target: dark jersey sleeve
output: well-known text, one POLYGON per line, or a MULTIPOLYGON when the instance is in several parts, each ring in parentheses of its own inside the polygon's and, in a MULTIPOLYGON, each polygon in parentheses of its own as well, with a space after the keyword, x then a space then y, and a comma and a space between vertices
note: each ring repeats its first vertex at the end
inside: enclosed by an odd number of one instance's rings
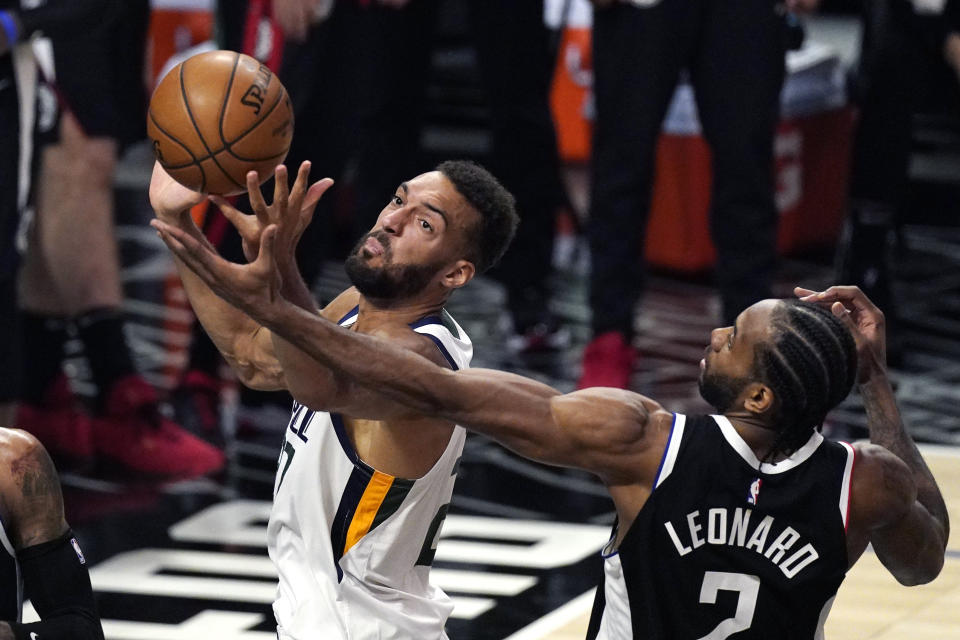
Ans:
POLYGON ((72 531, 68 530, 63 536, 52 541, 21 549, 17 554, 23 577, 26 595, 30 598, 42 621, 34 623, 10 625, 17 640, 31 640, 31 634, 44 640, 103 640, 104 636, 97 612, 85 559, 72 531))

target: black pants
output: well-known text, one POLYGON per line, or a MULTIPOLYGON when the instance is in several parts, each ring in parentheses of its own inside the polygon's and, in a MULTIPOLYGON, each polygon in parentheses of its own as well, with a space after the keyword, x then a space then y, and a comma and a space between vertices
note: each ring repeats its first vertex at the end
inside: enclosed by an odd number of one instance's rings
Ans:
POLYGON ((860 115, 854 141, 850 192, 853 199, 896 208, 905 192, 912 131, 912 120, 922 68, 920 56, 921 40, 912 6, 904 0, 878 0, 864 3, 863 18, 863 37, 860 54, 860 61, 854 84, 854 96, 859 107, 860 115))
MULTIPOLYGON (((548 32, 543 23, 543 0, 469 0, 468 5, 471 30, 485 96, 491 112, 493 151, 488 167, 516 197, 521 222, 515 240, 494 274, 507 285, 509 305, 519 325, 532 323, 545 308, 553 248, 554 214, 565 198, 559 174, 559 160, 548 100, 553 61, 548 32)), ((414 165, 424 113, 424 102, 437 0, 418 0, 402 11, 369 8, 363 40, 360 111, 359 154, 357 161, 357 211, 361 229, 367 230, 399 182, 425 169, 414 165)))
POLYGON ((16 246, 16 237, 20 223, 20 212, 18 204, 20 145, 19 113, 18 94, 14 76, 11 55, 0 55, 0 362, 4 363, 0 371, 0 402, 12 401, 19 396, 19 367, 21 352, 18 334, 17 292, 16 277, 20 259, 20 254, 16 246))
POLYGON ((595 333, 617 330, 630 335, 633 311, 643 286, 642 239, 650 207, 656 144, 666 110, 682 69, 689 70, 705 138, 712 149, 713 186, 709 228, 718 251, 716 273, 727 323, 748 305, 769 295, 776 257, 777 212, 774 205, 772 144, 779 113, 779 97, 784 75, 785 32, 782 18, 776 13, 774 0, 663 0, 646 9, 617 3, 594 13, 593 47, 596 108, 589 240, 592 258, 590 299, 595 333))
POLYGON ((520 221, 516 237, 497 268, 491 273, 507 287, 508 303, 517 329, 521 331, 543 318, 548 302, 547 280, 550 274, 557 209, 566 203, 566 195, 561 180, 556 138, 548 100, 553 73, 554 55, 543 19, 543 2, 530 0, 470 0, 470 21, 482 79, 491 113, 493 150, 489 168, 515 197, 520 221))

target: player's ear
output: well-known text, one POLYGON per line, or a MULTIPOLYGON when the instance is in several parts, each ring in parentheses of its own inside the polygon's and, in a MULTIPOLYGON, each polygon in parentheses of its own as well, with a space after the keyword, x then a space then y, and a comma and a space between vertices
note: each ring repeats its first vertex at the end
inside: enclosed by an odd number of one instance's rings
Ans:
POLYGON ((761 415, 769 413, 774 407, 775 396, 772 389, 768 386, 760 382, 753 382, 748 385, 745 391, 744 398, 744 408, 754 414, 761 415))
POLYGON ((476 269, 473 263, 464 259, 460 259, 453 263, 446 271, 443 277, 443 284, 452 289, 461 287, 468 283, 476 273, 476 269))

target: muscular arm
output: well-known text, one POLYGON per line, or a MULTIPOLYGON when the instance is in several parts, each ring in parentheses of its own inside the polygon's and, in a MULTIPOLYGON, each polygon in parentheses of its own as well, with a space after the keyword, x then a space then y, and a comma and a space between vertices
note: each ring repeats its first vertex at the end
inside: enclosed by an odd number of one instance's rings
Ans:
POLYGON ((552 464, 582 468, 595 472, 609 482, 627 481, 636 477, 638 469, 637 459, 647 448, 648 417, 658 406, 639 395, 619 390, 593 390, 565 395, 548 386, 522 376, 490 370, 472 369, 455 372, 440 367, 419 354, 371 336, 351 332, 291 304, 278 304, 260 320, 271 330, 329 368, 422 414, 438 416, 489 436, 525 457, 552 464))
POLYGON ((65 519, 59 480, 52 462, 40 442, 25 432, 0 428, 0 470, 0 496, 3 512, 20 564, 27 596, 31 598, 42 621, 36 623, 24 624, 0 622, 0 639, 20 640, 35 636, 50 640, 103 640, 103 634, 94 603, 92 589, 85 565, 80 561, 71 544, 71 534, 65 519))
POLYGON ((859 554, 868 541, 873 544, 880 560, 900 583, 910 585, 928 582, 936 577, 942 568, 949 531, 949 520, 942 496, 933 476, 912 439, 904 427, 886 371, 886 332, 884 315, 859 288, 852 286, 833 286, 821 292, 796 287, 795 293, 803 299, 830 309, 849 329, 857 345, 857 381, 867 414, 871 446, 862 447, 862 455, 855 465, 848 548, 859 554))
MULTIPOLYGON (((252 388, 264 390, 286 389, 286 383, 281 365, 275 353, 270 333, 245 314, 220 298, 193 272, 174 256, 174 261, 183 286, 195 315, 212 341, 243 384, 252 388)), ((195 235, 200 233, 192 221, 182 221, 178 226, 183 228, 189 224, 187 231, 195 235)), ((185 216, 189 217, 189 212, 184 212, 185 216)))
MULTIPOLYGON (((218 297, 203 280, 192 271, 178 258, 174 256, 175 265, 195 314, 209 336, 243 383, 253 388, 273 390, 286 388, 283 373, 273 352, 273 346, 268 332, 240 310, 218 297)), ((155 162, 149 190, 149 198, 157 219, 178 228, 203 245, 209 247, 209 243, 194 223, 189 209, 204 200, 205 196, 189 190, 173 180, 159 164, 155 162)))
POLYGON ((945 549, 949 535, 949 521, 946 506, 936 482, 914 442, 905 429, 887 376, 877 373, 858 386, 866 408, 871 442, 881 446, 896 456, 902 465, 887 465, 882 480, 884 485, 891 493, 907 493, 907 507, 902 517, 874 531, 870 538, 880 560, 901 583, 909 585, 927 583, 938 575, 943 565, 945 549))

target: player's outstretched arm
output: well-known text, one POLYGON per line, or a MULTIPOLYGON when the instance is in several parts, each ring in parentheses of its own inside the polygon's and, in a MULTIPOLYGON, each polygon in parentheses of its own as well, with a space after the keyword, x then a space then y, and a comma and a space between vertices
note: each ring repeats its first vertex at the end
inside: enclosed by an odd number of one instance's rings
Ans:
MULTIPOLYGON (((209 336, 243 383, 251 387, 266 390, 284 389, 286 385, 281 367, 273 351, 273 346, 269 333, 249 317, 214 294, 209 287, 175 256, 176 267, 194 312, 209 336)), ((204 200, 204 195, 190 190, 173 180, 159 164, 155 163, 150 186, 150 201, 158 219, 183 230, 202 243, 209 244, 190 216, 190 208, 204 200)))
POLYGON ((859 288, 851 286, 834 286, 820 293, 798 288, 795 293, 803 299, 829 307, 851 329, 858 347, 858 386, 866 411, 871 442, 896 456, 896 460, 887 459, 883 453, 864 449, 865 457, 876 465, 876 501, 889 501, 891 511, 900 515, 896 517, 880 517, 877 528, 870 534, 870 541, 882 562, 901 583, 918 584, 928 582, 937 576, 942 568, 949 531, 949 518, 943 498, 935 479, 913 440, 904 426, 886 370, 885 322, 883 314, 859 288))
POLYGON ((78 544, 65 520, 59 478, 47 452, 33 436, 18 430, 0 429, 0 502, 5 520, 8 525, 24 582, 26 596, 30 598, 42 621, 28 624, 0 622, 0 638, 59 640, 103 640, 103 633, 97 613, 88 572, 78 544))
POLYGON ((591 390, 565 395, 536 381, 509 373, 474 369, 457 372, 446 370, 414 350, 377 337, 349 331, 310 311, 293 304, 279 295, 279 276, 273 256, 278 227, 270 225, 263 231, 258 259, 246 266, 229 263, 191 236, 172 226, 154 223, 169 248, 215 292, 267 328, 333 371, 419 414, 439 417, 488 435, 522 455, 548 463, 592 470, 609 483, 635 481, 638 471, 649 467, 644 457, 652 451, 654 471, 661 452, 651 442, 651 415, 656 414, 657 435, 662 435, 663 424, 669 432, 669 415, 653 402, 635 393, 609 389, 591 390))

